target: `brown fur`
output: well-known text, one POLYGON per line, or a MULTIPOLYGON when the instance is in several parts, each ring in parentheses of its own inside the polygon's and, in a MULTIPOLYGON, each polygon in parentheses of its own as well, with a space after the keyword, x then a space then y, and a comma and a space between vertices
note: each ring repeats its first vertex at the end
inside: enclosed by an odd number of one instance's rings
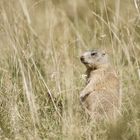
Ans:
MULTIPOLYGON (((87 68, 86 75, 87 73, 87 82, 86 86, 81 93, 80 96, 81 101, 84 107, 91 116, 97 119, 99 119, 105 117, 109 118, 116 117, 116 113, 118 112, 119 102, 120 97, 119 92, 119 80, 115 70, 113 68, 107 60, 107 61, 100 64, 98 61, 97 66, 95 61, 94 63, 94 67, 93 65, 88 66, 85 64, 87 68)), ((88 57, 88 53, 86 56, 82 56, 86 62, 86 57, 88 57)), ((101 58, 99 59, 104 59, 104 56, 101 58)), ((96 52, 100 53, 102 52, 98 51, 96 52)), ((95 58, 90 58, 93 59, 94 62, 94 59, 95 58)))

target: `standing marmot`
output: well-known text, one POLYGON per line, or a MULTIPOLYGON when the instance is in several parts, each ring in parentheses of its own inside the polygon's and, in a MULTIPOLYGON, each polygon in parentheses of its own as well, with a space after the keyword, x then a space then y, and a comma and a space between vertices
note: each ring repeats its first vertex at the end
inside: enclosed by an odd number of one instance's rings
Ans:
POLYGON ((118 112, 119 102, 120 104, 119 81, 117 75, 115 71, 110 64, 109 60, 108 59, 108 55, 105 51, 99 50, 95 50, 91 51, 88 51, 83 54, 80 58, 82 63, 86 66, 87 70, 86 73, 87 77, 86 82, 86 86, 81 93, 80 96, 81 101, 83 105, 90 115, 96 119, 99 119, 105 117, 109 118, 116 117, 116 113, 118 112))

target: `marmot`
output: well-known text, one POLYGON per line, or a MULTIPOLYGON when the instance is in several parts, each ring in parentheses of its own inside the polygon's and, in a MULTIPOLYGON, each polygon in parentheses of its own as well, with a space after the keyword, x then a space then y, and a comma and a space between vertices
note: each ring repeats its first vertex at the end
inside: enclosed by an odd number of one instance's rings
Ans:
POLYGON ((88 112, 90 115, 96 119, 99 119, 105 117, 109 118, 116 117, 116 113, 118 112, 120 100, 120 92, 119 79, 116 72, 112 66, 111 65, 109 61, 108 55, 105 51, 101 50, 94 50, 92 51, 88 51, 83 54, 80 58, 82 63, 85 65, 87 69, 86 74, 87 75, 86 82, 86 86, 80 94, 80 99, 84 107, 88 112))

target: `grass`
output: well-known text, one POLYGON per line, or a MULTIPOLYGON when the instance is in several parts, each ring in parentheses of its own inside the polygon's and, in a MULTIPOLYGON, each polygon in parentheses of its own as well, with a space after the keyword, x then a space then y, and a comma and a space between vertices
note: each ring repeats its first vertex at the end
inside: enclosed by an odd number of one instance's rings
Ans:
POLYGON ((140 77, 139 73, 140 69, 140 18, 139 1, 133 0, 113 1, 105 0, 73 0, 69 1, 63 0, 1 0, 0 3, 0 139, 3 140, 87 140, 139 140, 140 138, 140 77), (110 54, 112 63, 118 71, 121 83, 122 99, 122 109, 120 119, 115 123, 104 121, 98 123, 90 120, 88 116, 83 110, 79 100, 79 94, 84 86, 84 81, 81 77, 85 70, 84 66, 79 62, 79 57, 82 51, 97 48, 106 49, 110 54))

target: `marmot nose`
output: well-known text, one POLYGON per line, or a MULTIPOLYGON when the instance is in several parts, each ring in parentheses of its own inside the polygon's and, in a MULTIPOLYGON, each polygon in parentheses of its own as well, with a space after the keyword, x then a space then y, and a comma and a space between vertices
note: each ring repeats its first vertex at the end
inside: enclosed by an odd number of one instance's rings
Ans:
POLYGON ((84 56, 81 56, 80 59, 83 63, 84 60, 84 56))

